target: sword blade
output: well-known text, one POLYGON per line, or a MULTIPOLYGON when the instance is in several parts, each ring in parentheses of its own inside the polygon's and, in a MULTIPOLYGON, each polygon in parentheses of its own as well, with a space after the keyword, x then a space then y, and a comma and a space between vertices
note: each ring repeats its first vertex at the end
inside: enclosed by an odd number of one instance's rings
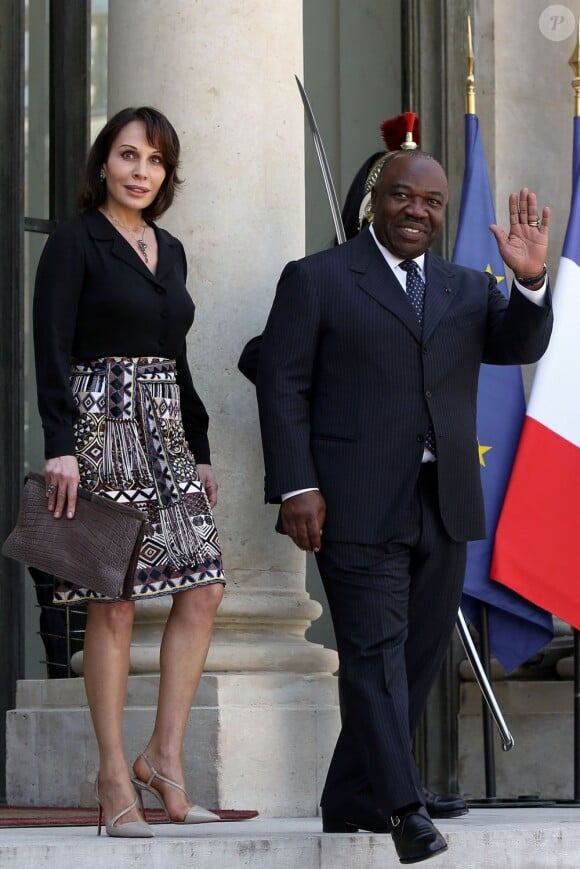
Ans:
POLYGON ((347 240, 341 215, 341 211, 335 189, 321 136, 319 132, 318 127, 310 102, 305 90, 299 78, 295 76, 296 80, 303 103, 305 112, 311 131, 325 186, 331 212, 336 234, 339 244, 343 243, 347 240))
POLYGON ((514 738, 509 730, 483 666, 478 654, 461 610, 459 608, 456 624, 457 631, 483 696, 494 719, 502 740, 502 747, 504 751, 509 751, 515 744, 514 738))

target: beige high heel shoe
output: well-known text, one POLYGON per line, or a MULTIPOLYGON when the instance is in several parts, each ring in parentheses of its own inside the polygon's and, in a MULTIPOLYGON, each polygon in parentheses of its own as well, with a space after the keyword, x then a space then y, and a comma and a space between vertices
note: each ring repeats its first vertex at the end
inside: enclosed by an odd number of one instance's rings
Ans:
MULTIPOLYGON (((128 838, 149 838, 154 837, 154 833, 150 826, 144 821, 134 821, 115 826, 116 822, 134 808, 137 807, 138 801, 137 796, 133 803, 115 815, 110 821, 105 823, 105 828, 107 835, 111 837, 128 838)), ((99 810, 97 835, 101 835, 102 822, 103 818, 103 808, 100 800, 98 786, 98 777, 95 781, 95 795, 99 810)))
POLYGON ((154 796, 162 806, 170 823, 187 824, 196 824, 214 822, 222 820, 218 815, 200 806, 196 805, 191 806, 182 820, 176 820, 171 817, 164 799, 159 790, 151 784, 156 779, 168 785, 181 791, 187 796, 185 788, 176 782, 160 774, 154 767, 146 755, 144 754, 140 755, 146 764, 150 773, 148 780, 144 782, 135 775, 131 778, 136 789, 143 811, 143 792, 147 792, 154 796))

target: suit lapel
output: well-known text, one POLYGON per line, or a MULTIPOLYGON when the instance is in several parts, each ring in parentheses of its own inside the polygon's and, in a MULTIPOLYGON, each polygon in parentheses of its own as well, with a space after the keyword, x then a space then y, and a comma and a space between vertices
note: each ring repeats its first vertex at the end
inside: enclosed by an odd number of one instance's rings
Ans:
POLYGON ((419 342, 428 340, 461 290, 456 277, 456 271, 454 265, 435 254, 427 251, 425 262, 426 281, 425 304, 422 331, 418 322, 416 314, 404 291, 380 252, 367 228, 352 240, 351 268, 357 275, 357 284, 366 293, 371 296, 383 307, 389 310, 403 322, 419 342))
POLYGON ((352 242, 351 270, 357 274, 357 285, 383 307, 395 315, 406 325, 417 341, 421 341, 421 329, 416 314, 403 289, 389 266, 384 259, 368 229, 364 229, 352 242))
POLYGON ((454 265, 427 251, 425 263, 426 282, 425 303, 423 322, 423 341, 428 340, 446 313, 451 303, 455 300, 460 289, 456 279, 456 273, 454 265))

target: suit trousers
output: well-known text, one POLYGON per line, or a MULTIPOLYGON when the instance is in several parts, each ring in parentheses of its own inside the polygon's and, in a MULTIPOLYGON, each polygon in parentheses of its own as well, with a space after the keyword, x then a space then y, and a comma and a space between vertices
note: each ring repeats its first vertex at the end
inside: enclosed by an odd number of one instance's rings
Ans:
POLYGON ((380 813, 387 818, 402 807, 422 801, 419 777, 411 747, 412 737, 448 648, 459 608, 465 569, 466 543, 453 541, 443 527, 438 506, 436 462, 421 465, 412 503, 402 507, 397 533, 385 544, 340 543, 324 539, 317 561, 331 611, 338 648, 342 727, 333 755, 321 801, 322 806, 338 811, 348 808, 380 813))

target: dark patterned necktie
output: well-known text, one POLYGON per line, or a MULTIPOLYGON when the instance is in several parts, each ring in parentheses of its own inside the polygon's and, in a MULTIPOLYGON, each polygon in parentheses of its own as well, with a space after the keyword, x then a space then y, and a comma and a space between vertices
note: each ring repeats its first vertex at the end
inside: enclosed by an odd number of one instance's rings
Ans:
POLYGON ((421 275, 419 267, 414 260, 404 260, 399 265, 406 273, 406 293, 417 315, 420 324, 422 323, 424 306, 425 284, 421 275))
MULTIPOLYGON (((399 265, 406 273, 406 293, 418 317, 419 324, 422 324, 424 306, 425 284, 421 275, 419 267, 415 261, 411 260, 404 260, 399 265)), ((435 436, 432 424, 431 422, 425 435, 425 447, 436 457, 436 445, 435 436)))

